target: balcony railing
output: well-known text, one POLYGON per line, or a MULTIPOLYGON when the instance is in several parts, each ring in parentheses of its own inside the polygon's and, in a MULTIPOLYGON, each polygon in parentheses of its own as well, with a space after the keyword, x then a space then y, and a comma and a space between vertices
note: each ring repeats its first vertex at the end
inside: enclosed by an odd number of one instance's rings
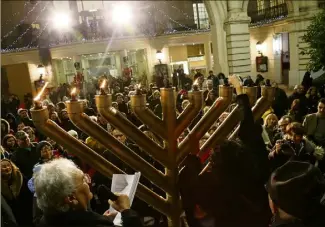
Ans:
MULTIPOLYGON (((148 24, 138 25, 134 32, 123 31, 115 32, 111 29, 105 28, 103 23, 99 21, 95 23, 94 22, 95 26, 91 25, 81 24, 76 27, 74 27, 73 32, 68 32, 64 34, 53 31, 50 34, 46 29, 40 38, 36 36, 40 33, 38 32, 35 36, 32 32, 28 37, 24 36, 17 44, 10 49, 6 49, 12 41, 8 39, 8 42, 2 42, 2 53, 9 52, 23 51, 30 49, 37 48, 40 46, 49 46, 51 47, 76 43, 80 43, 95 42, 101 41, 108 40, 112 38, 117 39, 121 39, 143 37, 152 37, 175 34, 192 33, 202 32, 209 31, 209 28, 205 29, 198 29, 194 22, 186 25, 185 21, 177 21, 177 23, 171 24, 169 26, 163 25, 158 26, 157 24, 148 24), (32 42, 30 41, 35 40, 32 42)), ((12 37, 13 41, 16 37, 12 37)))
POLYGON ((285 3, 272 7, 271 7, 261 10, 250 12, 249 15, 251 18, 251 26, 257 26, 271 23, 275 21, 281 20, 287 17, 288 15, 288 13, 287 4, 285 3))

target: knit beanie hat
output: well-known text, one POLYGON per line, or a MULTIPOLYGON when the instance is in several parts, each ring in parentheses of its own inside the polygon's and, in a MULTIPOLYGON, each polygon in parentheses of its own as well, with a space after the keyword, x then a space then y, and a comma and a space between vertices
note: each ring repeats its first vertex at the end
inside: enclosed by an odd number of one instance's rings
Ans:
POLYGON ((297 218, 304 219, 309 217, 323 206, 325 205, 325 180, 320 170, 316 167, 306 162, 290 161, 285 164, 273 172, 266 186, 268 192, 274 204, 287 213, 297 218))

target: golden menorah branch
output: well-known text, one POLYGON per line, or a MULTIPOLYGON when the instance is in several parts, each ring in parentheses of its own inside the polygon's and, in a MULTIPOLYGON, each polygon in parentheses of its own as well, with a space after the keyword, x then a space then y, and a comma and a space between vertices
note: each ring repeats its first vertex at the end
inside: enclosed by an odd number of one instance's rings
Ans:
POLYGON ((167 155, 167 151, 165 150, 159 145, 149 138, 123 115, 123 114, 111 106, 112 101, 112 97, 109 93, 109 95, 96 95, 95 97, 97 109, 101 116, 105 118, 108 122, 121 131, 126 137, 130 138, 149 155, 164 166, 170 167, 169 161, 167 155))
POLYGON ((167 134, 162 120, 153 113, 146 105, 146 95, 140 95, 136 94, 131 96, 131 108, 132 110, 136 115, 140 121, 149 127, 151 131, 158 135, 162 138, 165 139, 167 138, 167 134))
POLYGON ((182 112, 177 118, 176 123, 175 135, 177 139, 181 133, 185 130, 192 121, 199 113, 202 108, 203 102, 203 95, 201 91, 192 91, 190 92, 189 93, 189 99, 190 103, 182 112))
POLYGON ((104 129, 95 122, 91 120, 89 116, 83 113, 83 101, 67 101, 66 104, 69 117, 73 124, 88 135, 92 137, 97 141, 108 149, 108 151, 118 157, 118 158, 137 171, 141 171, 143 175, 155 184, 160 187, 167 192, 171 192, 171 188, 169 186, 168 181, 163 173, 158 170, 146 161, 132 150, 125 145, 121 143, 117 140, 110 134, 104 129))
MULTIPOLYGON (((202 152, 208 148, 214 147, 224 141, 229 134, 235 127, 238 124, 242 117, 239 112, 238 105, 233 110, 228 116, 227 118, 203 145, 200 149, 200 152, 202 152)), ((262 87, 262 97, 257 101, 255 106, 252 109, 254 120, 255 121, 261 118, 263 114, 272 104, 273 98, 274 100, 274 95, 275 89, 271 87, 262 87)), ((234 139, 237 134, 239 129, 239 125, 233 134, 229 138, 234 139)), ((207 170, 211 163, 208 163, 203 169, 200 174, 207 170)))
MULTIPOLYGON (((115 166, 91 149, 72 136, 67 133, 66 131, 59 127, 56 123, 49 119, 49 115, 48 111, 46 107, 42 107, 38 109, 33 108, 30 110, 33 122, 38 130, 58 143, 75 155, 79 157, 97 171, 107 177, 112 178, 112 174, 125 174, 124 172, 115 166)), ((152 205, 155 209, 167 216, 170 216, 172 212, 171 213, 170 205, 167 200, 160 196, 155 193, 145 186, 140 183, 138 186, 136 195, 141 199, 147 203, 152 205)))
POLYGON ((199 141, 203 136, 218 119, 220 116, 227 108, 232 101, 233 87, 229 86, 219 86, 219 97, 213 104, 204 116, 200 120, 180 144, 179 146, 179 150, 176 161, 179 165, 183 160, 190 152, 193 148, 193 143, 199 143, 199 141))
MULTIPOLYGON (((265 87, 265 86, 261 88, 261 90, 262 96, 258 99, 255 105, 251 103, 251 105, 254 105, 252 109, 253 114, 254 118, 254 121, 256 121, 260 119, 268 108, 271 106, 274 99, 274 95, 275 89, 271 87, 265 87)), ((237 126, 237 127, 234 131, 228 138, 229 139, 235 139, 238 134, 239 130, 239 126, 237 126)))

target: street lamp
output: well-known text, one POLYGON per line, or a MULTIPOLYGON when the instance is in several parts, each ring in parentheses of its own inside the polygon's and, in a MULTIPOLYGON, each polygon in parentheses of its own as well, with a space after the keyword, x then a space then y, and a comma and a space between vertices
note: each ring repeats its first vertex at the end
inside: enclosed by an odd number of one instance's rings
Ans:
POLYGON ((45 67, 42 65, 38 65, 37 68, 38 72, 40 75, 41 78, 45 73, 45 67))
POLYGON ((127 24, 131 21, 132 17, 132 11, 130 6, 126 3, 118 3, 114 5, 112 15, 112 19, 114 23, 123 24, 127 24))
POLYGON ((256 47, 258 54, 264 55, 262 53, 262 44, 259 40, 256 44, 256 47))
POLYGON ((52 18, 54 28, 59 29, 66 29, 70 27, 71 25, 71 18, 68 12, 55 12, 52 18))
POLYGON ((164 55, 159 49, 156 53, 156 57, 160 64, 162 64, 162 62, 161 62, 164 56, 164 55))

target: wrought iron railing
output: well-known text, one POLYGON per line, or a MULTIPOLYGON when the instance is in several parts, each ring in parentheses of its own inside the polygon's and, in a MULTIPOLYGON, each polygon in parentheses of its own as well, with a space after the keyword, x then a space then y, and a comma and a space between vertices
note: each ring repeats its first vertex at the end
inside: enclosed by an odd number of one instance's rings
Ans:
POLYGON ((288 12, 287 5, 286 3, 275 6, 267 8, 260 10, 254 11, 249 13, 249 15, 251 18, 251 26, 255 26, 272 23, 272 22, 286 18, 288 16, 288 12))

